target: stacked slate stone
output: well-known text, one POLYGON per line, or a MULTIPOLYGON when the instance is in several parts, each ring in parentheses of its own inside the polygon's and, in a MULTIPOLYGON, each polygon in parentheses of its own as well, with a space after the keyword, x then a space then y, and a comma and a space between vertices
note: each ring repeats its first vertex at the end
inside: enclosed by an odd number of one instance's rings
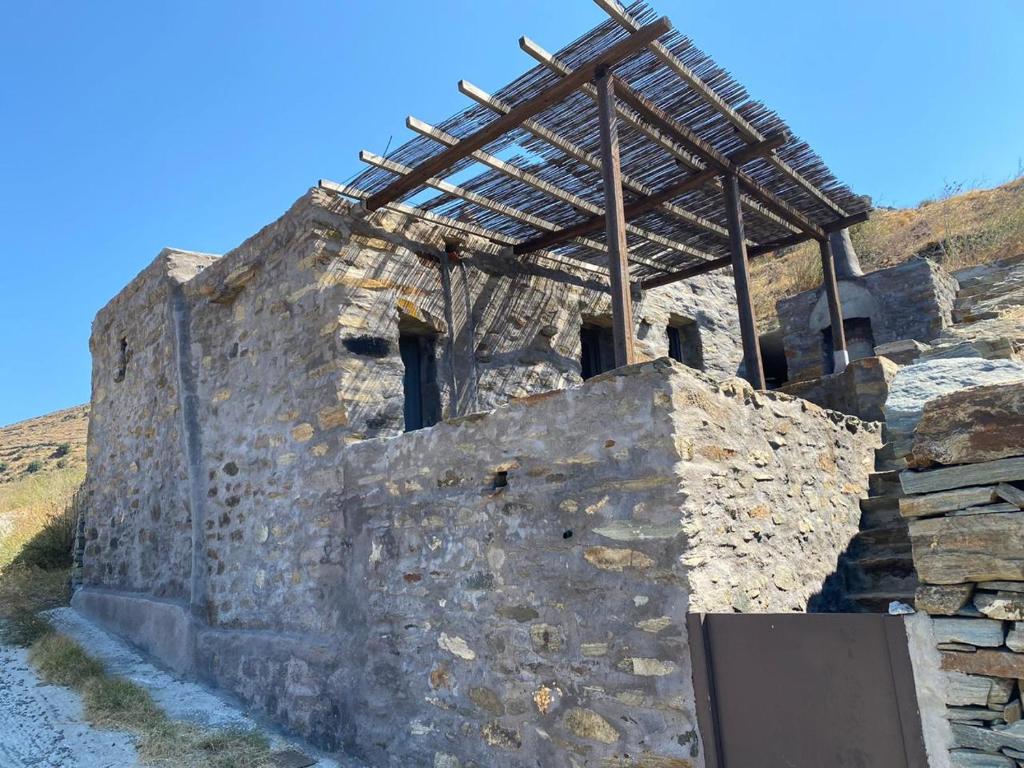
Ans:
POLYGON ((921 585, 916 594, 916 608, 934 616, 933 630, 947 682, 946 703, 954 741, 952 765, 964 768, 1015 768, 1024 766, 1024 722, 1021 718, 1021 693, 1024 682, 1024 383, 969 388, 928 402, 916 431, 908 469, 900 474, 905 496, 900 499, 900 513, 909 520, 914 559, 921 585))

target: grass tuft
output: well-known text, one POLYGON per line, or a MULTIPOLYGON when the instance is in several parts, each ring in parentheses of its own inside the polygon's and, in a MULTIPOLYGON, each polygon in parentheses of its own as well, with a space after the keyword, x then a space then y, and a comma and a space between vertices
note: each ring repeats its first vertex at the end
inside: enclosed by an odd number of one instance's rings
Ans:
POLYGON ((82 694, 85 718, 95 726, 128 731, 135 735, 138 754, 144 763, 155 768, 271 768, 270 745, 260 732, 237 729, 214 730, 169 719, 145 688, 129 680, 108 675, 99 661, 89 655, 75 641, 51 630, 35 641, 30 650, 29 659, 45 681, 73 688, 82 694))
POLYGON ((86 680, 83 690, 83 700, 85 716, 91 722, 98 726, 147 732, 152 728, 164 725, 167 721, 166 715, 157 705, 147 690, 129 680, 98 674, 86 680))
POLYGON ((91 657, 74 641, 64 635, 49 632, 35 641, 30 649, 29 658, 43 679, 47 682, 80 690, 89 682, 104 674, 103 665, 91 657))
POLYGON ((38 615, 39 612, 67 604, 69 599, 69 569, 45 570, 29 566, 9 566, 0 573, 0 641, 25 647, 30 645, 50 630, 50 624, 38 615))
POLYGON ((25 476, 13 482, 0 484, 0 570, 4 570, 21 555, 26 546, 45 529, 55 529, 42 534, 47 543, 42 548, 32 547, 35 552, 23 555, 18 562, 25 564, 43 566, 36 558, 41 558, 46 567, 70 565, 71 548, 66 532, 73 531, 73 520, 67 517, 73 513, 68 511, 75 493, 84 477, 79 467, 25 476), (60 536, 54 535, 58 531, 65 532, 60 536), (68 541, 66 552, 62 547, 68 541))

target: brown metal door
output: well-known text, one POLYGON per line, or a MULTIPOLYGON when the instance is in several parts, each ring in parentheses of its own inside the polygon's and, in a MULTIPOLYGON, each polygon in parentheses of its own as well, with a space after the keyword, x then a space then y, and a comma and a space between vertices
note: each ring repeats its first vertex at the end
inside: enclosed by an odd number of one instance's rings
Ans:
POLYGON ((712 614, 688 616, 698 713, 708 768, 928 768, 906 636, 901 617, 865 614, 712 614))

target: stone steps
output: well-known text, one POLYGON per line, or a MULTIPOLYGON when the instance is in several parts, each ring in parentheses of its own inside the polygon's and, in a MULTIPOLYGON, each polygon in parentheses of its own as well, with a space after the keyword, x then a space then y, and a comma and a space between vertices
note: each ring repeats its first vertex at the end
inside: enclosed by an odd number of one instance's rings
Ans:
POLYGON ((886 496, 864 499, 860 501, 861 515, 860 526, 862 530, 884 526, 899 522, 901 519, 898 498, 886 496))
POLYGON ((900 470, 883 470, 872 473, 869 478, 869 496, 873 498, 883 496, 893 496, 898 498, 903 495, 902 488, 899 476, 900 470))
POLYGON ((884 590, 880 592, 864 592, 851 594, 849 599, 861 612, 876 613, 887 613, 891 602, 896 601, 913 606, 915 589, 904 591, 884 590))
POLYGON ((913 605, 918 580, 914 565, 907 521, 899 513, 899 499, 903 494, 899 478, 900 467, 892 453, 893 447, 891 442, 876 453, 876 472, 869 477, 869 498, 861 500, 860 530, 841 559, 838 571, 840 595, 836 602, 841 610, 849 612, 887 612, 890 603, 896 601, 913 605))

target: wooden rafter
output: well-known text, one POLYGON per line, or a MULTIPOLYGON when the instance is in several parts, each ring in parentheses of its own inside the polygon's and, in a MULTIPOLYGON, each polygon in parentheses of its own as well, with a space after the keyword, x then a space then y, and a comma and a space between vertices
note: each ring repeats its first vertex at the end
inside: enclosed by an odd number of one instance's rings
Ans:
MULTIPOLYGON (((656 288, 730 266, 731 257, 722 257, 666 274, 645 279, 641 283, 641 288, 646 290, 656 288)), ((798 233, 783 240, 761 244, 747 249, 748 259, 752 259, 767 255, 781 249, 801 244, 813 239, 804 233, 798 233)), ((826 232, 837 231, 867 220, 869 213, 864 212, 837 219, 826 227, 826 232)))
MULTIPOLYGON (((388 204, 383 208, 408 216, 454 231, 472 235, 510 249, 519 241, 495 230, 483 227, 407 204, 395 202, 388 204)), ((342 184, 321 178, 318 183, 319 188, 363 203, 370 196, 369 192, 353 185, 342 184)), ((538 254, 553 262, 592 272, 604 278, 608 277, 607 269, 585 260, 549 252, 538 254)))
MULTIPOLYGON (((425 185, 444 193, 467 201, 538 229, 549 232, 558 230, 558 226, 540 217, 533 215, 441 179, 432 177, 425 181, 425 185)), ((409 173, 411 168, 363 149, 360 153, 360 159, 364 162, 400 175, 409 173)), ((598 241, 578 237, 574 242, 600 253, 605 253, 607 249, 598 241)))
MULTIPOLYGON (((719 172, 715 169, 707 169, 698 173, 687 176, 680 181, 669 185, 649 196, 640 198, 625 206, 625 216, 628 220, 644 214, 656 208, 665 201, 676 198, 685 193, 711 183, 719 172)), ((554 247, 569 240, 601 229, 605 224, 602 216, 594 216, 558 231, 523 242, 513 247, 517 254, 554 247)), ((769 151, 783 142, 786 138, 780 135, 768 138, 760 144, 748 146, 729 156, 731 163, 737 167, 769 151)))
MULTIPOLYGON (((521 127, 537 138, 554 147, 573 159, 600 173, 602 169, 601 159, 532 119, 523 123, 521 127)), ((670 202, 664 202, 659 209, 690 225, 726 240, 729 236, 726 228, 704 217, 698 215, 670 202)), ((505 114, 511 111, 512 107, 465 80, 459 81, 459 90, 477 103, 499 114, 505 114)), ((653 188, 641 181, 623 173, 622 178, 623 187, 637 194, 648 196, 656 192, 653 188)))
MULTIPOLYGON (((532 173, 479 149, 470 156, 493 169, 575 208, 597 216, 604 216, 603 209, 578 196, 544 180, 532 173)), ((634 225, 627 225, 627 232, 671 250, 697 258, 707 259, 713 256, 682 242, 666 237, 634 225)), ((421 135, 450 147, 458 144, 457 138, 423 121, 410 116, 407 120, 407 126, 421 135)), ((559 229, 553 225, 548 231, 555 231, 559 229)))
POLYGON ((735 176, 741 188, 764 206, 786 219, 810 236, 819 239, 824 236, 824 230, 801 212, 750 177, 714 147, 656 105, 637 92, 621 79, 614 78, 616 95, 638 113, 642 118, 655 125, 658 129, 688 148, 710 166, 715 167, 721 173, 735 176))
MULTIPOLYGON (((616 111, 618 116, 642 133, 688 168, 698 171, 704 171, 707 165, 704 161, 641 119, 632 111, 619 106, 616 111)), ((521 37, 520 42, 521 49, 553 72, 565 78, 574 76, 576 71, 528 37, 521 37)), ((799 230, 792 223, 748 196, 742 194, 741 201, 747 209, 779 226, 792 231, 799 230)), ((581 91, 596 101, 596 90, 588 82, 580 86, 581 91)), ((716 173, 711 178, 714 185, 720 189, 721 185, 716 173)))
POLYGON ((509 113, 498 118, 452 147, 428 159, 385 188, 369 197, 365 202, 367 209, 372 211, 405 196, 423 184, 426 179, 442 173, 467 156, 496 140, 525 121, 564 99, 595 75, 600 68, 615 64, 642 49, 650 42, 671 29, 669 21, 665 17, 639 30, 591 59, 577 70, 574 76, 567 77, 548 89, 519 105, 509 113))
MULTIPOLYGON (((747 142, 759 142, 764 138, 757 129, 725 102, 722 98, 665 46, 658 41, 653 41, 648 47, 670 70, 674 72, 702 99, 730 122, 747 142)), ((791 180, 840 217, 847 216, 846 212, 826 195, 820 189, 775 155, 771 155, 767 158, 769 163, 787 178, 791 180)), ((628 31, 635 31, 640 25, 619 4, 616 0, 595 0, 596 4, 612 18, 628 31)))

